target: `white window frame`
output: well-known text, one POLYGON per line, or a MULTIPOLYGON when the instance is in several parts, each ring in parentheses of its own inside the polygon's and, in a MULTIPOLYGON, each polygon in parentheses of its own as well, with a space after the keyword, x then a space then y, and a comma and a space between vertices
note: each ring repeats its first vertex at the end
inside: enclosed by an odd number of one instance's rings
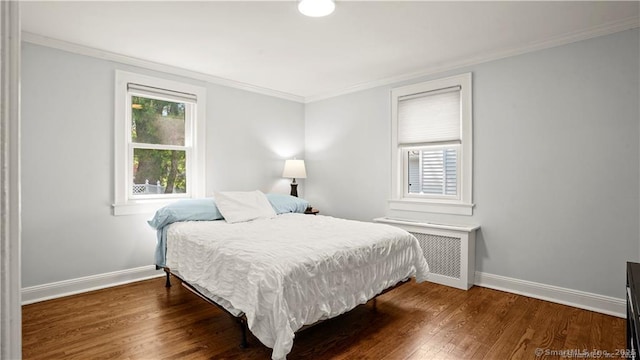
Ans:
POLYGON ((474 205, 472 201, 472 151, 473 147, 472 138, 472 79, 471 72, 450 77, 414 84, 391 89, 392 149, 392 180, 391 197, 388 203, 391 210, 426 212, 462 215, 472 215, 474 205), (408 166, 405 154, 408 149, 413 149, 429 147, 435 149, 443 143, 423 144, 417 147, 403 146, 398 143, 398 102, 401 97, 448 88, 460 85, 461 119, 461 137, 458 155, 458 190, 456 196, 408 194, 408 166))
MULTIPOLYGON (((113 215, 124 215, 144 213, 151 213, 170 202, 179 198, 203 197, 205 193, 205 133, 206 111, 206 89, 202 87, 164 79, 124 71, 116 70, 115 77, 115 100, 114 123, 115 127, 114 192, 113 215), (154 88, 195 95, 198 103, 193 106, 187 106, 187 113, 192 108, 195 113, 191 117, 187 114, 185 128, 185 147, 179 150, 186 150, 186 163, 187 191, 183 194, 160 194, 153 196, 132 195, 133 177, 133 145, 131 141, 131 95, 145 96, 127 88, 130 83, 154 88)), ((169 96, 165 100, 176 101, 169 96)), ((145 147, 138 144, 136 148, 145 147)))

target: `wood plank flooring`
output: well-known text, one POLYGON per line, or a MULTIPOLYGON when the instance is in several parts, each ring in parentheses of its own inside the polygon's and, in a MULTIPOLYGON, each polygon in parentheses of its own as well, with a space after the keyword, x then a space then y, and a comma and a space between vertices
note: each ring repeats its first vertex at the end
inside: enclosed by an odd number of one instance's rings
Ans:
MULTIPOLYGON (((417 284, 412 282, 379 297, 375 312, 371 302, 335 319, 324 322, 297 335, 289 359, 373 359, 377 360, 468 359, 558 359, 550 350, 577 349, 604 350, 614 354, 625 347, 625 320, 588 311, 480 287, 464 291, 431 283, 417 284), (536 348, 547 349, 547 353, 536 357, 536 348)), ((248 349, 239 349, 240 333, 237 323, 226 314, 193 295, 172 278, 173 287, 165 290, 164 279, 160 278, 23 306, 23 355, 25 359, 270 359, 271 351, 250 334, 248 349)))

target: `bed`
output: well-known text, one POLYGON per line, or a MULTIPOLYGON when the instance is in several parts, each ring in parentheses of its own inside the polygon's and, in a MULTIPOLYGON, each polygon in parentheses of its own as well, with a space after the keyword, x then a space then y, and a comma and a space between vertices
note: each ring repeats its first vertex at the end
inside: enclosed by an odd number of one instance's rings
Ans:
POLYGON ((346 220, 327 216, 302 214, 307 204, 301 199, 251 192, 247 193, 216 193, 215 204, 211 198, 207 206, 214 204, 220 214, 204 210, 198 217, 188 211, 167 221, 161 215, 156 264, 185 282, 189 289, 246 322, 249 330, 265 345, 273 349, 272 359, 284 359, 291 350, 296 332, 305 326, 340 315, 373 298, 384 291, 412 277, 419 282, 426 280, 428 268, 416 239, 404 230, 386 225, 346 220), (246 202, 254 207, 259 202, 261 216, 246 220, 246 202), (229 209, 226 196, 231 196, 240 209, 236 215, 229 209), (298 202, 283 209, 283 202, 298 202))

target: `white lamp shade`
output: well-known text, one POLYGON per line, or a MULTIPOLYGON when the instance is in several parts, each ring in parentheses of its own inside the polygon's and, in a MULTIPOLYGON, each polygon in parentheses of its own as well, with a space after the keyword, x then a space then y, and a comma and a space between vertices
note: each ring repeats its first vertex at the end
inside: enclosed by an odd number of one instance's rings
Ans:
POLYGON ((306 170, 304 160, 286 160, 285 163, 283 174, 282 176, 286 178, 306 178, 306 170))
POLYGON ((300 0, 298 4, 298 8, 301 13, 307 16, 312 17, 321 17, 326 16, 332 13, 335 8, 335 4, 334 0, 300 0))

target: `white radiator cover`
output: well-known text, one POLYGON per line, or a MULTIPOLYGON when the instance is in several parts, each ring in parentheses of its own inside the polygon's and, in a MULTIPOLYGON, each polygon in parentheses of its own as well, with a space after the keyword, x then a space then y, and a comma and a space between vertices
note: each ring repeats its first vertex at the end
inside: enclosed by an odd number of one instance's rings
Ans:
POLYGON ((435 224, 387 218, 377 218, 373 221, 400 227, 415 236, 419 242, 430 269, 429 281, 466 290, 473 286, 475 274, 475 234, 479 226, 468 226, 435 224))

